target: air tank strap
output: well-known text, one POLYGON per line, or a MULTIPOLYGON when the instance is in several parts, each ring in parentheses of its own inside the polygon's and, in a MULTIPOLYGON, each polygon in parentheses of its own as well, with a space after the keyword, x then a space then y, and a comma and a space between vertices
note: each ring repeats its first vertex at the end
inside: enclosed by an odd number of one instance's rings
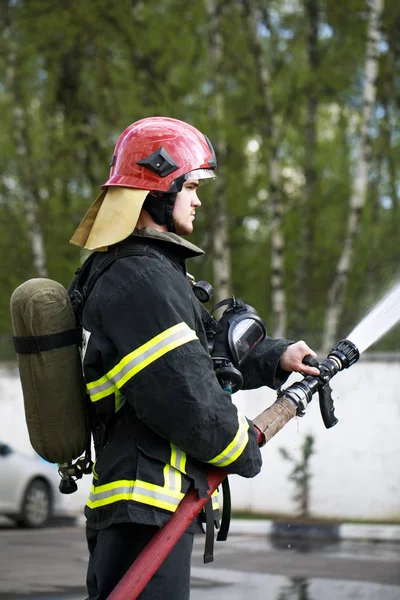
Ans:
MULTIPOLYGON (((223 506, 221 523, 217 537, 217 541, 226 541, 228 536, 231 516, 231 497, 228 476, 222 481, 223 502, 223 506)), ((214 517, 212 505, 212 500, 211 497, 204 508, 205 512, 206 530, 206 535, 203 559, 205 564, 209 563, 213 561, 214 537, 214 517)))
POLYGON ((36 354, 44 351, 48 351, 72 345, 81 345, 82 337, 82 331, 80 327, 69 330, 53 334, 34 336, 13 336, 13 342, 14 348, 17 354, 36 354))
POLYGON ((214 520, 212 502, 212 498, 206 503, 204 508, 205 512, 206 526, 206 535, 204 553, 203 557, 204 565, 213 561, 214 535, 214 520))
POLYGON ((217 537, 217 541, 226 541, 228 537, 229 530, 231 517, 231 496, 229 483, 228 476, 222 481, 223 501, 223 508, 222 512, 221 525, 217 537))

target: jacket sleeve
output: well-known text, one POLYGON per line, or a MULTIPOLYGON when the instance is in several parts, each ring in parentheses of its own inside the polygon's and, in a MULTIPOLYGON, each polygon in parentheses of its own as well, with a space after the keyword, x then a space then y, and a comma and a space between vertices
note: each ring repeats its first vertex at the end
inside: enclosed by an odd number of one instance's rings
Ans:
MULTIPOLYGON (((123 394, 141 420, 159 435, 172 442, 194 458, 229 472, 252 478, 261 470, 261 456, 254 427, 232 402, 229 394, 222 390, 215 376, 211 359, 198 339, 190 289, 184 276, 173 267, 149 259, 154 266, 129 280, 98 307, 101 321, 99 329, 107 342, 107 354, 103 353, 104 375, 99 381, 91 383, 91 393, 97 394, 96 400, 106 393, 123 394)), ((123 271, 122 259, 117 266, 123 271)), ((122 272, 118 280, 125 281, 122 272)))
POLYGON ((285 339, 274 339, 267 336, 263 341, 253 349, 240 367, 244 382, 242 389, 254 389, 263 386, 267 386, 273 389, 277 389, 286 382, 291 373, 280 368, 280 359, 283 353, 292 342, 285 339))

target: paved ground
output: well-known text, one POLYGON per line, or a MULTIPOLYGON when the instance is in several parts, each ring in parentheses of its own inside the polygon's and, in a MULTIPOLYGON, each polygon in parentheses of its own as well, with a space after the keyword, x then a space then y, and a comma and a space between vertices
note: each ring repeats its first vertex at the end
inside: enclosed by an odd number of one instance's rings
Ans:
POLYGON ((196 587, 196 578, 207 582, 208 592, 198 593, 194 587, 192 600, 241 600, 247 596, 253 600, 354 600, 400 600, 400 545, 388 543, 373 543, 358 541, 331 542, 288 539, 271 542, 271 539, 249 535, 235 536, 225 544, 218 544, 216 551, 216 561, 210 566, 201 565, 201 556, 202 548, 197 545, 195 552, 193 572, 193 582, 196 587))
MULTIPOLYGON (((257 526, 253 532, 248 524, 246 533, 240 533, 241 526, 235 524, 228 542, 215 544, 215 562, 209 565, 202 564, 203 539, 199 537, 195 544, 192 574, 192 600, 242 600, 248 596, 250 600, 400 600, 400 544, 396 542, 369 542, 361 540, 317 541, 282 538, 272 540, 265 532, 262 525, 257 526)), ((4 526, 0 530, 0 600, 21 600, 31 598, 46 600, 64 599, 76 600, 85 598, 84 585, 87 557, 83 527, 53 527, 39 531, 26 531, 4 526)))

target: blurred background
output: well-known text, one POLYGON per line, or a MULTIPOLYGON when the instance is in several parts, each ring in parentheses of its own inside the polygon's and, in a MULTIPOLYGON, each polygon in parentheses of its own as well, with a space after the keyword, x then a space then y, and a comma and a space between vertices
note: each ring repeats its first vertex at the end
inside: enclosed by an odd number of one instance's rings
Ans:
MULTIPOLYGON (((192 240, 206 250, 206 257, 190 261, 189 272, 214 284, 214 302, 233 293, 258 309, 271 335, 305 340, 317 351, 325 353, 342 337, 346 336, 400 276, 400 135, 398 130, 400 98, 400 6, 397 0, 270 0, 205 0, 189 3, 182 0, 145 0, 95 1, 13 0, 0 2, 0 258, 0 361, 3 366, 0 439, 24 452, 30 451, 12 342, 9 300, 14 288, 31 277, 50 277, 67 286, 85 255, 67 242, 108 176, 110 158, 119 135, 131 122, 152 115, 170 116, 190 122, 209 136, 217 152, 219 179, 199 190, 202 203, 192 240)), ((261 487, 249 503, 248 483, 240 480, 236 498, 237 508, 258 512, 289 512, 293 506, 288 456, 306 451, 307 436, 313 436, 313 456, 307 459, 313 467, 315 494, 330 498, 307 510, 316 516, 398 520, 400 507, 392 493, 400 488, 400 479, 389 459, 397 449, 398 403, 395 391, 400 347, 398 326, 393 328, 368 350, 378 362, 366 363, 333 385, 347 400, 337 410, 346 418, 337 428, 334 452, 316 407, 300 428, 294 423, 270 449, 268 475, 252 484, 261 487), (350 470, 353 478, 351 491, 340 504, 335 490, 348 488, 350 470), (365 498, 362 485, 374 472, 377 479, 365 498), (374 407, 379 397, 382 420, 378 422, 374 407), (373 439, 374 455, 360 454, 359 446, 370 450, 373 439), (326 466, 337 475, 325 481, 326 466), (286 462, 278 449, 286 446, 286 462), (348 461, 343 472, 334 467, 348 461)), ((257 395, 241 392, 237 397, 243 410, 253 418, 275 394, 263 391, 257 395)), ((89 482, 84 482, 78 503, 81 510, 89 482)))
MULTIPOLYGON (((0 0, 0 415, 0 467, 12 465, 0 473, 2 513, 10 516, 10 506, 23 506, 25 525, 29 516, 26 489, 37 478, 56 486, 53 475, 19 455, 33 456, 24 416, 23 400, 13 347, 9 303, 13 289, 31 277, 50 277, 67 287, 85 255, 67 242, 108 176, 111 155, 120 133, 134 121, 156 114, 188 121, 209 136, 218 156, 218 180, 199 189, 203 207, 196 213, 196 230, 190 239, 206 251, 205 257, 189 261, 188 268, 197 280, 209 280, 215 287, 213 303, 234 293, 260 312, 271 336, 304 340, 322 356, 340 339, 346 337, 383 295, 400 281, 400 131, 400 2, 396 0, 122 0, 0 0), (21 465, 18 486, 16 464, 21 465)), ((294 420, 265 448, 263 474, 251 481, 232 477, 233 505, 236 515, 276 518, 294 516, 314 522, 394 524, 396 530, 358 529, 354 536, 363 540, 400 540, 400 476, 398 465, 400 327, 395 326, 368 349, 356 366, 337 377, 332 384, 339 425, 326 432, 315 399, 304 420, 294 420)), ((30 562, 40 546, 47 555, 37 554, 38 567, 31 575, 14 557, 14 531, 2 530, 4 541, 3 592, 50 589, 51 572, 45 566, 59 560, 60 539, 27 537, 22 544, 31 544, 30 562), (21 572, 33 580, 21 588, 21 572)), ((369 563, 358 546, 346 549, 339 577, 396 584, 393 589, 382 585, 372 598, 399 598, 398 547, 389 551, 380 545, 369 563), (382 563, 389 560, 386 575, 379 575, 374 565, 382 563), (365 573, 351 562, 359 555, 365 573)), ((63 563, 65 586, 84 585, 86 553, 83 529, 71 533, 70 553, 63 563), (83 558, 72 563, 77 546, 83 558), (81 568, 71 579, 70 565, 81 568)), ((233 399, 251 419, 276 399, 275 391, 239 392, 233 399)), ((82 515, 91 479, 87 475, 71 497, 61 497, 67 514, 82 515)), ((33 489, 36 509, 31 518, 42 519, 49 504, 42 487, 33 489)), ((296 554, 289 556, 294 572, 325 577, 319 567, 312 571, 309 554, 303 571, 296 570, 296 554)), ((275 572, 282 559, 261 565, 260 572, 275 572)), ((58 588, 62 571, 54 568, 51 591, 58 588)), ((331 579, 321 598, 334 598, 331 579)), ((309 597, 300 589, 299 600, 309 597)))
MULTIPOLYGON (((400 189, 399 185, 400 141, 397 118, 400 99, 400 7, 397 0, 345 0, 223 0, 162 0, 77 1, 31 0, 0 1, 0 286, 0 359, 15 358, 10 338, 9 298, 14 288, 30 277, 47 276, 68 285, 82 257, 67 241, 108 176, 110 157, 119 134, 131 123, 145 116, 162 115, 186 120, 208 135, 217 151, 219 180, 200 189, 203 208, 199 211, 192 240, 206 250, 206 257, 188 266, 197 279, 209 279, 216 289, 216 300, 234 292, 256 307, 267 323, 269 335, 306 339, 314 349, 327 349, 346 335, 399 275, 400 189)), ((399 329, 393 329, 373 349, 398 352, 399 329)))

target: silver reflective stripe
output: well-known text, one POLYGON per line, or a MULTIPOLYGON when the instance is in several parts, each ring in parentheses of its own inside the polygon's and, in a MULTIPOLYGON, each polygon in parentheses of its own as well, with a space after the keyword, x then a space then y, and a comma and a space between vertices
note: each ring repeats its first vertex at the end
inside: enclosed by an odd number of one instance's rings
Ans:
POLYGON ((181 473, 173 467, 168 464, 166 464, 164 468, 164 485, 168 488, 172 490, 181 491, 181 481, 182 483, 181 473))
POLYGON ((103 397, 117 391, 117 390, 114 386, 110 380, 105 380, 103 383, 92 388, 88 388, 88 391, 90 396, 94 396, 98 394, 103 394, 102 398, 103 397), (104 394, 103 393, 103 392, 108 392, 104 394))
POLYGON ((170 443, 172 451, 171 452, 171 465, 175 468, 182 473, 186 473, 186 453, 171 442, 170 443))

